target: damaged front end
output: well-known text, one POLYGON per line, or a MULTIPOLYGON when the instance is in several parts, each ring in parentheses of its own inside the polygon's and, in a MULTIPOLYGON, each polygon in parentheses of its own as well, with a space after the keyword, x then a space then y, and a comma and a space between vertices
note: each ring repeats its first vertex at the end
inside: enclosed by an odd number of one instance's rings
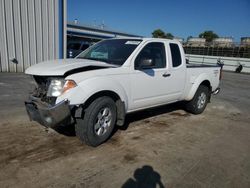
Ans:
POLYGON ((35 121, 39 123, 44 126, 54 128, 59 125, 63 124, 64 125, 70 124, 73 120, 71 113, 72 107, 70 107, 68 99, 60 102, 56 104, 56 100, 58 95, 60 89, 63 89, 63 86, 59 86, 55 89, 54 87, 54 92, 53 94, 50 90, 53 90, 53 88, 51 89, 51 85, 55 80, 59 80, 64 84, 65 82, 63 78, 47 77, 38 76, 34 76, 34 78, 37 84, 37 86, 35 89, 31 94, 28 101, 25 101, 25 106, 30 119, 30 120, 35 121))

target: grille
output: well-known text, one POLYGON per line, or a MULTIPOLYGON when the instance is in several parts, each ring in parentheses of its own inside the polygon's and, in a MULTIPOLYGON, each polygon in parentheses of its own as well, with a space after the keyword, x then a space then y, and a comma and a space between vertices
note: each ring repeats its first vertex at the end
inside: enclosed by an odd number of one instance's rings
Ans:
POLYGON ((34 76, 34 80, 36 81, 37 85, 37 86, 33 92, 32 95, 37 98, 40 98, 41 100, 42 101, 52 105, 54 105, 56 101, 56 97, 49 97, 48 98, 47 93, 50 83, 51 79, 55 77, 34 76))

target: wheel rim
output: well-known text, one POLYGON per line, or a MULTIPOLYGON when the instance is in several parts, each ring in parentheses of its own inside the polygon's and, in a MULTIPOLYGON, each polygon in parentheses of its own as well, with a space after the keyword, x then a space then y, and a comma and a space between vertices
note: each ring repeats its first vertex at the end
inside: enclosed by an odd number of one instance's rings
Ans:
POLYGON ((109 129, 111 127, 112 115, 110 108, 106 107, 104 108, 103 108, 99 111, 96 119, 94 128, 96 135, 101 136, 103 136, 109 129))
POLYGON ((198 108, 199 109, 200 109, 204 107, 206 102, 206 95, 203 91, 198 98, 198 104, 197 102, 198 108))

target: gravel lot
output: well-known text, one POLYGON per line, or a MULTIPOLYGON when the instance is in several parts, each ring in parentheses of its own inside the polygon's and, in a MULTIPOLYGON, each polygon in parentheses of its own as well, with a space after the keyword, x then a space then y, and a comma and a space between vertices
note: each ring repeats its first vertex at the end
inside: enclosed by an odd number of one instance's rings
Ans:
POLYGON ((123 130, 119 129, 108 142, 96 148, 92 148, 83 144, 75 137, 70 128, 63 129, 63 134, 50 130, 46 130, 35 122, 30 122, 27 117, 23 102, 33 87, 33 82, 30 77, 20 74, 0 73, 0 80, 0 170, 0 187, 95 187, 116 188, 121 187, 125 188, 136 187, 164 187, 168 188, 177 187, 216 187, 221 188, 225 187, 250 188, 250 182, 250 75, 224 72, 220 94, 214 97, 203 114, 199 115, 192 115, 182 110, 179 104, 170 105, 129 115, 126 121, 126 125, 123 130))

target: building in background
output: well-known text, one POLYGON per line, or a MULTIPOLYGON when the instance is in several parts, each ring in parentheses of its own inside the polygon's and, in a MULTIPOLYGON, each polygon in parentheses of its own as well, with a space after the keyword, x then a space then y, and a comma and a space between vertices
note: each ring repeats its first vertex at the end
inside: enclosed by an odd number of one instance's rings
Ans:
POLYGON ((243 47, 250 47, 250 37, 243 37, 241 38, 241 42, 240 46, 243 47))
POLYGON ((182 45, 184 42, 184 38, 178 37, 174 37, 173 39, 179 41, 182 45))
MULTIPOLYGON (((40 62, 55 59, 67 57, 67 38, 70 49, 78 49, 78 53, 82 51, 92 44, 103 39, 115 37, 137 37, 139 36, 107 29, 103 23, 101 27, 97 27, 86 25, 79 25, 78 19, 71 23, 67 24, 67 0, 0 0, 0 72, 22 72, 29 67, 40 62)), ((72 51, 72 56, 75 55, 72 51)))
POLYGON ((94 43, 104 39, 112 38, 117 37, 140 37, 142 36, 127 33, 118 31, 111 29, 107 29, 104 25, 100 25, 99 27, 91 25, 83 24, 79 24, 79 22, 75 20, 74 22, 69 22, 67 25, 67 57, 69 58, 73 58, 83 51, 87 48, 94 43))
POLYGON ((31 65, 44 61, 64 57, 66 45, 66 0, 4 0, 0 0, 0 68, 0 72, 22 72, 31 65))
POLYGON ((193 38, 189 38, 187 41, 187 42, 186 46, 191 47, 205 47, 206 41, 206 39, 205 38, 191 37, 193 38))
MULTIPOLYGON (((0 72, 24 72, 24 70, 30 66, 40 62, 59 58, 74 57, 94 43, 100 40, 115 37, 142 37, 137 35, 136 35, 109 29, 103 23, 99 26, 81 24, 76 20, 67 24, 67 0, 0 0, 0 72)), ((214 40, 215 41, 207 45, 205 38, 196 38, 189 38, 186 44, 184 44, 185 52, 191 54, 248 58, 250 57, 250 37, 241 37, 241 45, 233 45, 233 39, 230 37, 218 38, 214 40), (218 47, 226 47, 224 48, 216 48, 218 47)), ((182 38, 176 37, 175 39, 182 43, 184 42, 182 38)))
POLYGON ((233 47, 233 37, 221 37, 213 39, 212 44, 212 46, 217 47, 225 47, 230 48, 228 47, 233 47))

